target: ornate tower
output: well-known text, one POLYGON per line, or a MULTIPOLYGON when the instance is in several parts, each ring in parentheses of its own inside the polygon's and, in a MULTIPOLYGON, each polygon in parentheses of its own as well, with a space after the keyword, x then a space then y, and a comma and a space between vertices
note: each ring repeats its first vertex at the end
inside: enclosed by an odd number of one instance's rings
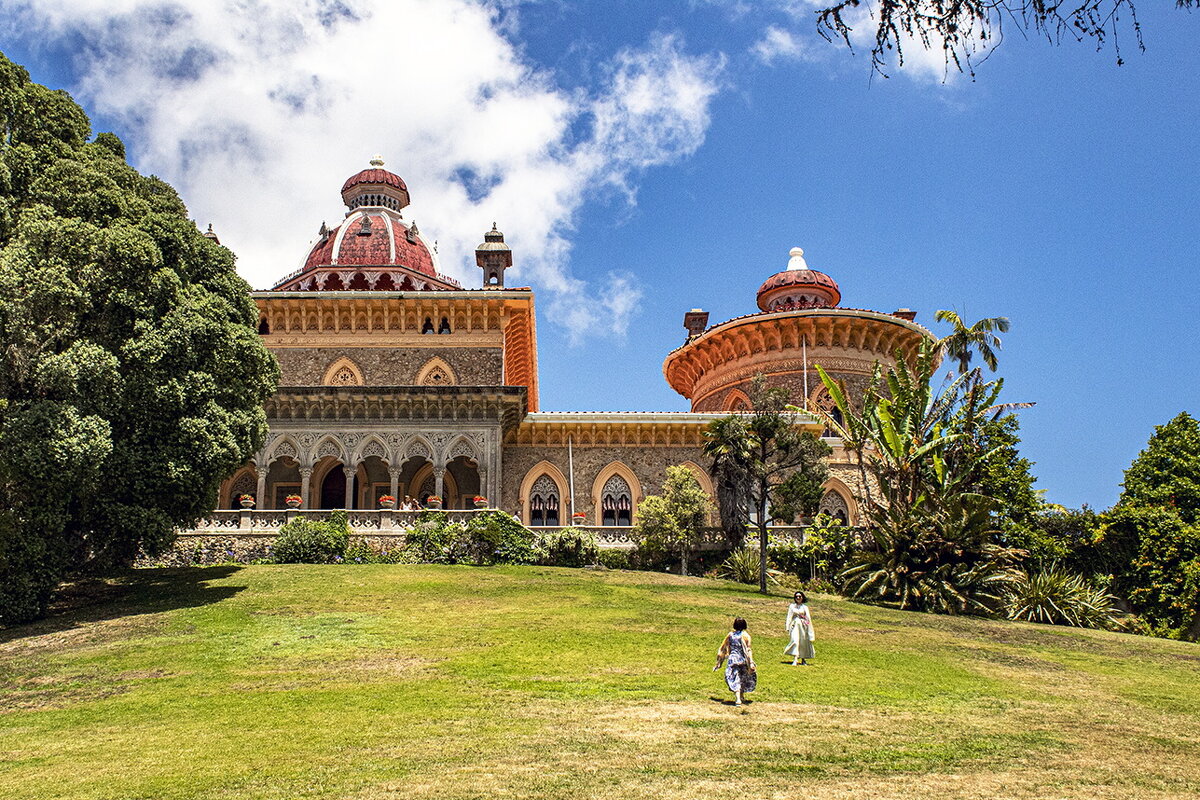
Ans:
POLYGON ((504 234, 498 230, 494 222, 492 230, 485 233, 484 242, 478 246, 475 252, 477 264, 483 271, 485 287, 504 288, 504 270, 512 266, 512 254, 511 249, 504 241, 504 234))

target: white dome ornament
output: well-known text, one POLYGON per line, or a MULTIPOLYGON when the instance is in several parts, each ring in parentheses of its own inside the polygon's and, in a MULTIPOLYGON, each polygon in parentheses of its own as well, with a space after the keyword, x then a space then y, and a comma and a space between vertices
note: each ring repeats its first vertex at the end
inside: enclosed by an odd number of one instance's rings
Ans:
POLYGON ((787 268, 788 271, 808 270, 809 268, 803 257, 804 251, 799 247, 793 247, 789 252, 790 257, 787 268))

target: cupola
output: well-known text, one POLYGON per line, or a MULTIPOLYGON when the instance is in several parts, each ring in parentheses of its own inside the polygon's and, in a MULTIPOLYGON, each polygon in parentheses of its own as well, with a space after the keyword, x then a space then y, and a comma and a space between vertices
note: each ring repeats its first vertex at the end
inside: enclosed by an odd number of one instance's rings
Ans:
POLYGON ((503 233, 499 232, 495 222, 493 228, 484 234, 484 242, 477 247, 475 252, 477 264, 484 272, 484 286, 489 287, 493 286, 502 288, 504 284, 504 270, 512 266, 512 255, 511 248, 505 243, 503 233))
POLYGON ((770 277, 762 284, 757 293, 757 304, 761 310, 771 312, 813 308, 835 308, 841 300, 840 290, 836 281, 824 273, 809 268, 803 256, 804 252, 800 247, 790 249, 787 269, 770 277))
POLYGON ((383 168, 384 162, 381 156, 377 155, 369 161, 370 166, 347 179, 342 188, 341 193, 344 202, 350 211, 362 207, 384 207, 399 212, 410 204, 410 197, 405 183, 399 176, 383 168))

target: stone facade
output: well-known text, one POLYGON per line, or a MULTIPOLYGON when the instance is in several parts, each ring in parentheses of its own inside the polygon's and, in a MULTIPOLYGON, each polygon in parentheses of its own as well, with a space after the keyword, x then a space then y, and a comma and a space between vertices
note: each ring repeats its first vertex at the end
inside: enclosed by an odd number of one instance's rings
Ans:
POLYGON ((436 358, 444 361, 452 371, 455 385, 490 386, 503 385, 503 350, 499 347, 387 347, 355 348, 349 347, 271 348, 281 367, 281 386, 320 386, 335 363, 342 359, 350 359, 361 373, 362 384, 370 386, 393 386, 418 385, 418 376, 422 369, 436 358))

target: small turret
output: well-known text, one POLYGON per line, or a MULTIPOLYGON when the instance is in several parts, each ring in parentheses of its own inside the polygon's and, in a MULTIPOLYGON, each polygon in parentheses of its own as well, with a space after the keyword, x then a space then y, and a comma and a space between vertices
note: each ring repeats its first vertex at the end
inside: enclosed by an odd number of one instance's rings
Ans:
POLYGON ((485 287, 494 287, 503 288, 504 284, 504 270, 512 266, 512 254, 511 249, 504 241, 504 234, 498 231, 494 222, 492 230, 485 233, 484 242, 477 247, 476 252, 477 265, 483 270, 485 287))
POLYGON ((217 235, 214 231, 212 223, 209 223, 206 231, 202 235, 207 238, 213 241, 214 243, 219 245, 220 241, 217 235))
POLYGON ((684 327, 688 331, 687 342, 703 333, 708 324, 709 313, 701 309, 695 308, 684 314, 684 327))

